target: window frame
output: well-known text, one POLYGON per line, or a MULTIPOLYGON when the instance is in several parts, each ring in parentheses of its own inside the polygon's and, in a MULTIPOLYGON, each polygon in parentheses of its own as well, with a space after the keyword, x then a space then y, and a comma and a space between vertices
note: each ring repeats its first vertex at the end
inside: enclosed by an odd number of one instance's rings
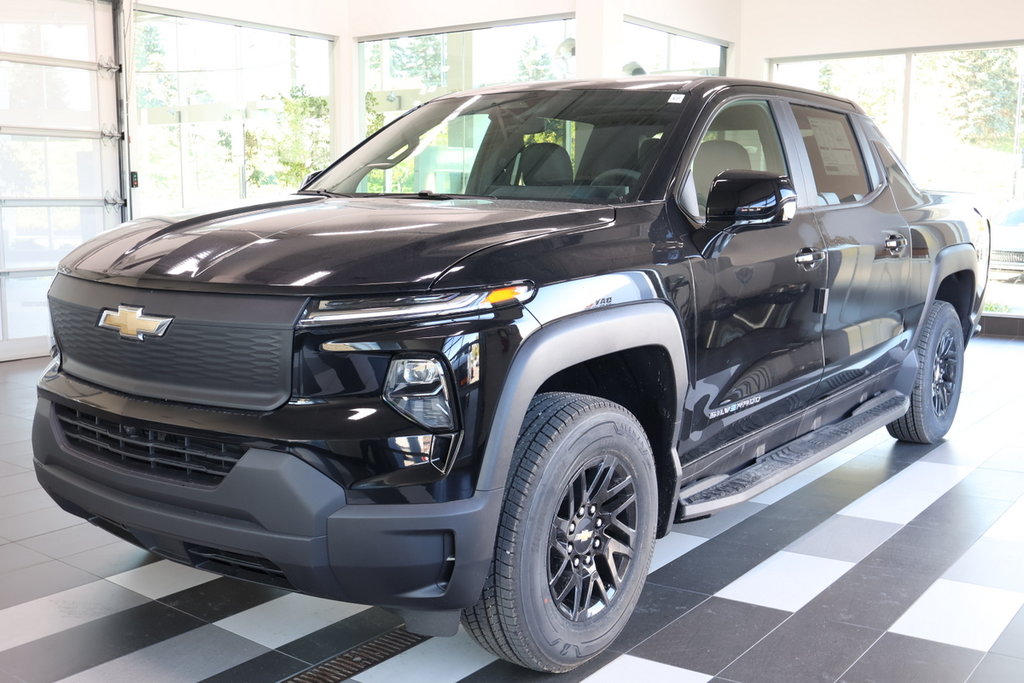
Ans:
MULTIPOLYGON (((727 107, 740 101, 764 102, 767 106, 767 111, 773 122, 777 133, 783 162, 786 167, 788 177, 795 183, 800 183, 798 179, 804 173, 794 174, 794 166, 800 161, 789 143, 788 122, 784 120, 783 98, 778 95, 765 92, 745 91, 729 94, 721 99, 711 102, 699 116, 701 120, 700 125, 693 128, 688 137, 691 142, 681 154, 676 179, 670 187, 670 194, 680 211, 699 228, 705 225, 705 218, 694 214, 687 207, 687 202, 684 196, 691 179, 693 163, 700 146, 718 115, 727 107)), ((801 195, 801 185, 797 184, 797 198, 799 203, 801 195)))

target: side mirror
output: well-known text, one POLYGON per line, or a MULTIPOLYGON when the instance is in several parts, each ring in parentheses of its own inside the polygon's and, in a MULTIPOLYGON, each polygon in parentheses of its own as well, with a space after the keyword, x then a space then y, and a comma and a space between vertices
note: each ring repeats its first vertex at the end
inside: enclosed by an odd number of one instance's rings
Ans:
POLYGON ((707 202, 706 227, 718 232, 731 228, 748 226, 770 227, 788 224, 795 215, 797 196, 790 178, 767 172, 744 170, 726 170, 719 174, 712 183, 707 202))
POLYGON ((305 178, 302 184, 302 188, 308 185, 321 175, 323 169, 311 172, 305 178))

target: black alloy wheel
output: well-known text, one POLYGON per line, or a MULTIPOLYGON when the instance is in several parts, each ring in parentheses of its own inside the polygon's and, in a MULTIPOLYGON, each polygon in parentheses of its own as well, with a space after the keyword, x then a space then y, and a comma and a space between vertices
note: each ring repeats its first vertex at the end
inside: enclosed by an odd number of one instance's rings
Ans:
POLYGON ((608 607, 620 588, 633 560, 638 518, 636 487, 632 477, 615 456, 603 456, 579 471, 566 488, 551 527, 549 543, 548 582, 552 599, 566 617, 577 622, 595 616, 608 607))
POLYGON ((625 627, 642 589, 653 552, 658 498, 654 460, 645 432, 634 416, 621 406, 596 397, 570 393, 546 393, 535 396, 526 415, 511 462, 492 564, 478 603, 463 612, 463 625, 481 646, 509 662, 539 671, 564 672, 583 664, 607 648, 625 627))
POLYGON ((918 366, 914 386, 910 395, 910 406, 906 414, 886 426, 890 435, 902 441, 926 444, 937 443, 950 430, 957 408, 963 379, 965 338, 962 324, 953 306, 946 301, 935 301, 922 322, 915 351, 918 366))

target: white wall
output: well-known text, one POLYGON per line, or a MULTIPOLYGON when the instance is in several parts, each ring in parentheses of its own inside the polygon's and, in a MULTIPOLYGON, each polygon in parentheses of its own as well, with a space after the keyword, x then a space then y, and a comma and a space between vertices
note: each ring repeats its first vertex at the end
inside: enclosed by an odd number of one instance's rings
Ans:
POLYGON ((940 47, 1006 41, 1024 41, 1024 1, 1015 0, 857 0, 741 0, 739 39, 732 74, 750 78, 766 78, 769 59, 925 47, 940 47))
POLYGON ((333 36, 341 35, 348 20, 348 0, 289 0, 285 3, 278 0, 154 0, 150 3, 144 0, 135 7, 142 11, 166 11, 219 19, 231 19, 243 23, 290 29, 294 31, 333 36))

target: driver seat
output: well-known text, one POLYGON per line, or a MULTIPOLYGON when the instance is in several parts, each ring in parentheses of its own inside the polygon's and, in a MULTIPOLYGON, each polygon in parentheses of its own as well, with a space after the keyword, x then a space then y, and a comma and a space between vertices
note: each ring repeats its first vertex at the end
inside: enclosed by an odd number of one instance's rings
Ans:
POLYGON ((516 184, 531 186, 552 186, 569 185, 573 183, 573 168, 568 152, 561 146, 555 143, 545 142, 527 144, 521 151, 516 180, 516 184))

